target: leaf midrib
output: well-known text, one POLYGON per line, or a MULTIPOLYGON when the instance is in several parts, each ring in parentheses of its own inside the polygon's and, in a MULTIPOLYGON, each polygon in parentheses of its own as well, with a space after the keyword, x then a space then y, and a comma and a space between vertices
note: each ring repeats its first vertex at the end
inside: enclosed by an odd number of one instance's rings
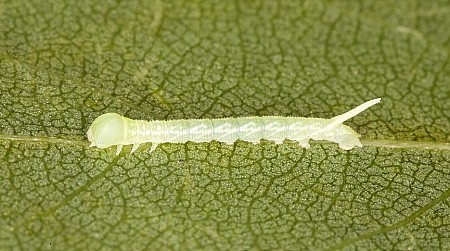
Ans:
MULTIPOLYGON (((363 146, 380 147, 392 149, 412 149, 410 148, 429 150, 446 150, 450 151, 450 143, 445 142, 423 141, 400 140, 392 139, 361 139, 363 146)), ((86 147, 89 146, 89 142, 87 140, 69 139, 58 138, 54 137, 38 136, 10 135, 0 135, 0 141, 25 142, 49 143, 53 144, 70 145, 86 147)), ((330 142, 323 142, 311 141, 312 145, 317 144, 335 144, 330 142)))

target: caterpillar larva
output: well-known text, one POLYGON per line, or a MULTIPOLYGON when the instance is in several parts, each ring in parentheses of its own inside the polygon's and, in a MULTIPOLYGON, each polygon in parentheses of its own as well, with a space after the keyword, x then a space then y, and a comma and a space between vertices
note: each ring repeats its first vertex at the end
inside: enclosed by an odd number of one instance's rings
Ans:
POLYGON ((141 143, 152 142, 151 151, 155 150, 158 144, 167 142, 174 143, 184 143, 188 141, 199 142, 209 142, 214 140, 230 144, 234 143, 238 139, 256 144, 262 139, 272 140, 279 144, 286 139, 297 141, 301 147, 309 148, 309 140, 327 140, 337 143, 341 149, 348 150, 356 146, 362 147, 357 134, 354 130, 342 123, 375 104, 380 103, 381 97, 366 102, 347 112, 329 119, 317 118, 291 117, 272 116, 210 119, 186 119, 163 121, 155 121, 133 120, 114 113, 107 113, 96 118, 88 130, 87 136, 92 145, 103 149, 117 144, 116 154, 120 153, 123 145, 133 144, 131 153, 135 151, 141 143))

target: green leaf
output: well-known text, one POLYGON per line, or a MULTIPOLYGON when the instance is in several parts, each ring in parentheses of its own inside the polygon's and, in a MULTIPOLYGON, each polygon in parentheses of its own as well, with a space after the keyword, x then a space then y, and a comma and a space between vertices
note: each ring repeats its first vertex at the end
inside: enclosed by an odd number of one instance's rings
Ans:
POLYGON ((0 250, 380 250, 450 250, 450 88, 449 45, 450 7, 447 1, 249 1, 17 1, 2 1, 0 10, 0 250), (281 144, 265 141, 255 145, 241 140, 230 146, 219 142, 175 144, 162 144, 151 154, 147 143, 131 155, 129 146, 117 157, 114 148, 90 148, 86 136, 89 125, 98 116, 107 112, 116 112, 135 119, 182 119, 274 115, 330 118, 378 96, 382 102, 345 123, 360 133, 364 147, 343 151, 331 142, 313 142, 311 149, 302 149, 294 141, 281 144))

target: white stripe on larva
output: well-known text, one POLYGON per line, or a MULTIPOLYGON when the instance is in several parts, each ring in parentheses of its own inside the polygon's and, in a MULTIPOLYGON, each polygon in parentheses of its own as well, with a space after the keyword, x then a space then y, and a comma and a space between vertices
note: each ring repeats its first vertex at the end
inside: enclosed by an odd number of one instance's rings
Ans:
POLYGON ((131 152, 136 151, 140 144, 148 142, 152 143, 151 151, 155 150, 158 144, 167 142, 174 143, 184 143, 188 141, 199 142, 209 142, 213 140, 230 144, 239 139, 257 144, 262 139, 272 140, 278 144, 287 139, 298 141, 301 147, 309 148, 309 140, 326 140, 337 143, 341 149, 348 150, 356 146, 362 147, 357 134, 354 130, 342 123, 370 107, 380 102, 382 98, 378 98, 366 102, 351 110, 341 115, 336 116, 330 119, 314 118, 272 116, 211 119, 173 120, 165 121, 155 121, 133 120, 114 113, 106 113, 95 119, 88 130, 87 136, 92 145, 103 149, 117 144, 116 154, 120 153, 123 145, 133 144, 131 152))

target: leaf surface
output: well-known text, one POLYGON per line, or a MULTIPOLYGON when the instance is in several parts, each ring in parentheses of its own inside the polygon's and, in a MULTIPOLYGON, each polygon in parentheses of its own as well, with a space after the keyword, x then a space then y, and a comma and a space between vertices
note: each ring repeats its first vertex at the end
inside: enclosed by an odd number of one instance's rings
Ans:
POLYGON ((302 1, 75 1, 49 1, 3 1, 0 8, 0 250, 265 250, 443 250, 450 249, 450 88, 449 45, 450 6, 447 1, 302 1), (377 96, 382 102, 345 123, 360 133, 364 147, 343 151, 334 143, 314 141, 310 149, 302 149, 293 141, 278 145, 267 140, 257 144, 240 141, 228 145, 214 141, 209 143, 162 144, 151 154, 147 143, 131 155, 129 146, 117 157, 114 148, 90 148, 85 133, 95 117, 107 112, 116 112, 134 119, 185 119, 275 115, 331 118, 377 96))

